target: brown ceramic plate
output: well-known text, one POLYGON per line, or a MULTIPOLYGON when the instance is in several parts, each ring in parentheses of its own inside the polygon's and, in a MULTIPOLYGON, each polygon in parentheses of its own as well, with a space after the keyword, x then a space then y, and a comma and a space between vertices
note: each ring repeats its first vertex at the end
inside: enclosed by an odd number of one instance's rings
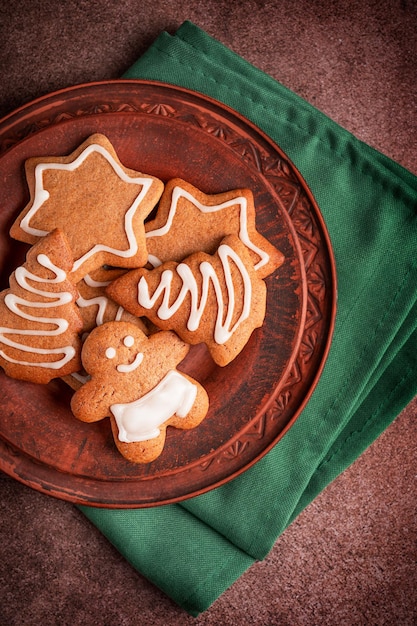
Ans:
POLYGON ((219 486, 247 469, 276 444, 297 418, 317 382, 329 348, 335 313, 335 270, 330 244, 320 212, 305 182, 282 151, 246 119, 217 102, 190 91, 155 82, 122 80, 76 86, 38 99, 0 121, 0 289, 8 287, 9 274, 23 261, 27 247, 8 238, 9 226, 29 198, 22 165, 28 156, 67 155, 94 131, 108 135, 124 165, 163 178, 182 177, 209 194, 239 187, 251 187, 255 197, 258 229, 285 254, 285 264, 266 280, 268 288, 267 313, 263 327, 256 330, 240 356, 223 369, 214 365, 203 347, 194 347, 180 368, 197 378, 207 389, 210 399, 210 411, 200 427, 190 431, 169 430, 164 451, 155 462, 143 466, 130 464, 115 449, 108 419, 94 424, 78 423, 69 410, 70 390, 60 379, 44 386, 13 380, 0 371, 0 469, 37 490, 72 502, 105 507, 144 507, 178 501, 219 486))

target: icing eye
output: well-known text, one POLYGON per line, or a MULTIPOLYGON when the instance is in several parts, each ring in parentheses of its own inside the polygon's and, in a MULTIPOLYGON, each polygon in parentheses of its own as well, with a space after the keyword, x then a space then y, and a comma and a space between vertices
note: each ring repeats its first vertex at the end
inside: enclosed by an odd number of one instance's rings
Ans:
POLYGON ((129 335, 124 338, 123 342, 126 347, 131 347, 134 345, 134 341, 135 341, 133 336, 129 335))
POLYGON ((116 352, 115 348, 111 347, 110 347, 106 349, 105 355, 108 359, 112 359, 116 356, 116 352))

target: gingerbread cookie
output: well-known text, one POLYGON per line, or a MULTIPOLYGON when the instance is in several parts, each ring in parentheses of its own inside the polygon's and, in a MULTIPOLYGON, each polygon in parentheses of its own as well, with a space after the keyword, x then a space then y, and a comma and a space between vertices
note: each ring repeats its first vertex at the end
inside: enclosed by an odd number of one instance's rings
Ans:
POLYGON ((72 397, 71 408, 77 418, 86 422, 93 422, 109 416, 116 445, 121 454, 131 462, 145 463, 155 460, 163 450, 168 426, 180 429, 190 429, 198 425, 206 415, 208 408, 208 399, 206 391, 198 382, 177 370, 177 366, 188 353, 189 347, 172 332, 159 332, 148 338, 135 324, 114 321, 95 328, 86 339, 82 351, 82 359, 84 367, 91 377, 72 397))
POLYGON ((63 233, 56 229, 28 250, 25 263, 14 271, 10 278, 10 288, 0 292, 0 364, 9 376, 28 381, 43 383, 78 370, 81 366, 80 356, 81 342, 78 334, 82 328, 82 320, 76 302, 78 292, 68 277, 73 264, 72 252, 63 233))
POLYGON ((144 225, 144 221, 158 201, 163 190, 163 183, 155 177, 129 169, 121 163, 111 143, 104 135, 94 134, 68 156, 33 157, 26 161, 26 175, 31 199, 12 226, 9 234, 16 239, 32 244, 55 228, 60 228, 66 235, 74 255, 73 280, 77 281, 94 269, 106 264, 121 267, 133 268, 143 266, 147 260, 144 225))
POLYGON ((214 255, 198 252, 189 256, 180 263, 173 261, 165 263, 151 270, 143 268, 131 271, 111 283, 107 289, 108 295, 138 317, 145 315, 162 330, 173 330, 185 341, 192 345, 205 342, 215 362, 221 366, 227 365, 237 356, 246 344, 254 329, 262 325, 266 309, 266 284, 254 268, 250 252, 238 237, 232 235, 225 238, 214 255))
POLYGON ((182 179, 176 178, 167 182, 161 198, 155 219, 145 223, 146 239, 150 263, 154 266, 167 261, 180 261, 193 253, 202 251, 213 255, 222 240, 227 235, 236 235, 249 250, 254 268, 258 271, 260 277, 264 278, 283 264, 284 255, 257 231, 255 220, 255 206, 252 192, 248 189, 238 189, 214 195, 207 195, 182 179))

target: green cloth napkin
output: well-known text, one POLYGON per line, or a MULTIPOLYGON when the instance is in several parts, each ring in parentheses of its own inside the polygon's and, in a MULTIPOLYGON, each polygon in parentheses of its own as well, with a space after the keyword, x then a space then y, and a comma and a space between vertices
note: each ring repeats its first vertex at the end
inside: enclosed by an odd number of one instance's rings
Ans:
POLYGON ((417 393, 417 177, 354 137, 308 103, 222 45, 190 22, 185 22, 173 37, 164 32, 124 77, 160 80, 202 92, 234 108, 262 129, 286 152, 305 178, 321 208, 335 252, 338 278, 338 311, 333 342, 322 377, 305 410, 279 444, 252 468, 225 486, 180 504, 141 510, 109 510, 81 507, 83 511, 140 572, 194 616, 206 608, 255 561, 265 557, 277 538, 310 501, 363 452, 417 393))

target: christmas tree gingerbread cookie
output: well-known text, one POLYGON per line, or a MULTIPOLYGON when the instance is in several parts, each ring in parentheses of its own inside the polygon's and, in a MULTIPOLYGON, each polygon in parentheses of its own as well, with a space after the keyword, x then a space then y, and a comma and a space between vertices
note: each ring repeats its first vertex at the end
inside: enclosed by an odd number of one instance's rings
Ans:
POLYGON ((266 284, 254 268, 250 252, 237 236, 231 235, 223 239, 215 254, 211 255, 201 252, 194 253, 179 263, 173 261, 164 263, 151 270, 144 268, 133 270, 112 282, 106 290, 110 297, 137 316, 145 315, 162 330, 173 330, 185 341, 192 345, 202 343, 206 344, 214 361, 221 366, 227 365, 239 354, 248 341, 253 331, 263 324, 266 310, 266 284))
POLYGON ((56 229, 29 249, 25 263, 13 272, 9 280, 10 288, 0 292, 0 365, 9 376, 20 379, 40 383, 48 383, 51 379, 67 375, 80 369, 81 342, 79 335, 83 324, 76 301, 79 292, 68 278, 73 264, 72 252, 63 233, 56 229))
POLYGON ((203 387, 195 380, 179 371, 176 366, 186 357, 189 347, 172 332, 159 332, 148 337, 135 325, 129 322, 113 321, 97 327, 87 337, 82 350, 82 361, 85 369, 91 377, 72 397, 71 410, 80 421, 93 422, 110 416, 114 441, 119 451, 127 460, 137 463, 147 463, 156 459, 163 451, 168 426, 179 429, 195 428, 203 419, 208 411, 208 396, 203 387))
POLYGON ((25 164, 30 200, 11 227, 10 233, 15 239, 32 244, 55 228, 60 228, 66 235, 74 255, 73 280, 77 281, 94 269, 106 264, 118 267, 132 268, 144 265, 147 261, 144 221, 158 201, 164 187, 161 180, 125 167, 120 161, 111 143, 104 135, 97 133, 91 136, 68 156, 31 157, 25 164))
POLYGON ((253 195, 250 189, 243 188, 212 195, 208 195, 184 180, 176 178, 168 181, 161 198, 155 218, 145 224, 146 240, 150 263, 154 266, 167 261, 180 261, 193 253, 201 251, 213 255, 223 238, 229 235, 236 235, 247 248, 250 253, 253 265, 258 272, 260 277, 264 278, 281 266, 284 261, 284 255, 257 231, 255 220, 255 208, 253 195))

